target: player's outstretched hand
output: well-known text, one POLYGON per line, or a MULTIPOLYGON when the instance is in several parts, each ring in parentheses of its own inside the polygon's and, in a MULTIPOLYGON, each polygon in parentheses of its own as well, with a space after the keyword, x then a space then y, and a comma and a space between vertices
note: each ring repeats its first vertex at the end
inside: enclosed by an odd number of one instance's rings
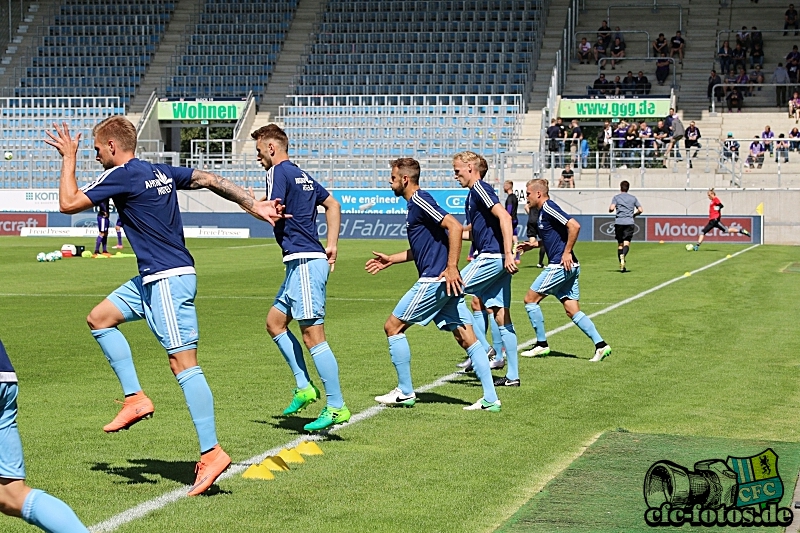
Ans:
POLYGON ((328 260, 330 267, 330 271, 333 272, 335 268, 335 264, 337 257, 337 253, 338 251, 336 246, 328 246, 325 250, 328 260))
POLYGON ((446 285, 446 289, 448 296, 455 296, 463 294, 464 284, 457 267, 448 267, 440 274, 440 279, 444 278, 446 285))
POLYGON ((378 252, 373 251, 374 258, 369 259, 366 263, 365 268, 370 274, 375 275, 380 271, 392 265, 391 259, 388 255, 378 252))
POLYGON ((513 275, 518 272, 518 268, 513 253, 507 255, 504 261, 504 267, 506 271, 513 275))
POLYGON ((525 252, 538 248, 538 242, 536 241, 533 242, 529 241, 525 241, 523 242, 519 242, 517 246, 517 250, 520 251, 525 252))
POLYGON ((248 190, 250 197, 253 198, 253 204, 251 209, 247 209, 242 205, 242 209, 259 219, 263 220, 274 226, 276 221, 285 218, 292 218, 292 215, 285 213, 285 206, 281 203, 281 199, 269 200, 264 196, 259 200, 255 199, 253 188, 251 186, 248 190))
POLYGON ((60 127, 57 123, 53 123, 53 127, 55 131, 55 136, 52 132, 45 130, 45 134, 50 138, 43 141, 56 149, 62 157, 67 156, 76 156, 82 135, 79 131, 73 140, 69 131, 68 124, 63 121, 60 127))

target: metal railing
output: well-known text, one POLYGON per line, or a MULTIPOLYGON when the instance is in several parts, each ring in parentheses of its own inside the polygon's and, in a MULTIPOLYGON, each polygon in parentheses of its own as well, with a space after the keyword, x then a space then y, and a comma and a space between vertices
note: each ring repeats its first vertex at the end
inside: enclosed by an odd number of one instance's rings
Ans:
MULTIPOLYGON (((616 31, 612 30, 610 33, 614 34, 621 33, 631 33, 633 34, 638 33, 642 33, 646 35, 647 49, 647 57, 650 57, 651 41, 649 32, 642 30, 624 30, 616 31)), ((587 34, 593 35, 597 36, 598 31, 580 31, 574 33, 575 43, 576 43, 575 50, 577 50, 578 38, 577 36, 587 34)), ((587 39, 587 42, 593 43, 587 39)), ((627 49, 627 42, 626 44, 626 51, 627 49)))
POLYGON ((651 9, 653 13, 657 13, 660 8, 677 8, 679 11, 679 25, 678 30, 682 32, 683 30, 682 26, 683 16, 683 9, 681 4, 659 4, 654 0, 653 4, 612 4, 607 7, 607 17, 606 19, 610 27, 611 24, 611 8, 616 8, 620 7, 629 8, 644 8, 651 9))

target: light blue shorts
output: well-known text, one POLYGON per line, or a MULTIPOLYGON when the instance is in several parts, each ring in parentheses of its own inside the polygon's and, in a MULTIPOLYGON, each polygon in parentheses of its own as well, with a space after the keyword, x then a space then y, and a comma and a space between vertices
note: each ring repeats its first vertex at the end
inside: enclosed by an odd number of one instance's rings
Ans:
POLYGON ((199 329, 194 301, 196 294, 196 274, 185 274, 170 277, 143 284, 141 276, 137 276, 121 286, 107 297, 122 313, 127 323, 145 318, 148 325, 168 354, 172 354, 197 348, 199 337, 199 329))
POLYGON ((18 387, 17 383, 5 383, 0 383, 0 478, 15 479, 26 479, 22 449, 22 445, 16 421, 17 413, 17 403, 18 387))
POLYGON ((393 311, 393 315, 405 323, 412 324, 427 325, 432 320, 440 330, 451 331, 463 325, 472 325, 472 317, 464 302, 464 296, 448 296, 446 292, 446 283, 442 281, 417 281, 403 297, 393 311))
POLYGON ((531 286, 530 289, 538 293, 548 295, 555 295, 560 301, 567 300, 580 300, 579 283, 580 265, 574 265, 571 271, 566 271, 561 264, 550 264, 540 273, 531 286))
POLYGON ((509 308, 511 304, 511 274, 506 271, 502 257, 490 257, 481 253, 461 271, 461 277, 465 284, 465 292, 480 298, 485 307, 494 307, 509 308))
POLYGON ((330 269, 327 259, 317 258, 301 258, 285 262, 286 270, 285 279, 276 296, 273 305, 277 309, 286 315, 297 320, 300 325, 306 326, 323 324, 325 315, 326 287, 330 269))

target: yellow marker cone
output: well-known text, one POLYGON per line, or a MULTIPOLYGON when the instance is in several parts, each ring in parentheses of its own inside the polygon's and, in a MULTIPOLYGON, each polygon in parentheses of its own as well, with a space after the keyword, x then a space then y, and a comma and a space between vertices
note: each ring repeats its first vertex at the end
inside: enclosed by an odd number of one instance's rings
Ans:
POLYGON ((243 473, 242 478, 255 479, 271 480, 275 478, 274 474, 266 467, 262 465, 252 465, 243 473))
POLYGON ((303 463, 305 462, 301 455, 293 448, 289 449, 283 449, 276 455, 288 463, 303 463))
POLYGON ((275 456, 270 456, 265 459, 260 465, 272 471, 288 471, 289 467, 286 463, 281 457, 275 456))
POLYGON ((664 244, 664 240, 660 240, 659 243, 660 244, 664 244))
POLYGON ((691 272, 687 272, 689 271, 685 272, 684 277, 688 277, 691 276, 691 272))
POLYGON ((763 215, 763 210, 764 206, 762 201, 755 209, 757 214, 759 215, 763 215))
POLYGON ((725 257, 729 258, 733 257, 729 254, 725 257))
POLYGON ((313 455, 323 455, 323 452, 320 448, 315 442, 311 441, 302 441, 295 449, 302 455, 310 456, 313 455))

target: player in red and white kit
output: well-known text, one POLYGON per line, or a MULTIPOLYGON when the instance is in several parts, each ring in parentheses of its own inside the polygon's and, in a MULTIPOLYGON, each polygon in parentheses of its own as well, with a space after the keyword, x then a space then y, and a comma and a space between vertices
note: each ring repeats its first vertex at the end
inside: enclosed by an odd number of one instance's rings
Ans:
POLYGON ((721 223, 721 211, 724 206, 716 195, 715 191, 712 187, 707 193, 708 197, 711 202, 709 208, 709 220, 698 239, 698 242, 694 245, 693 250, 697 251, 702 243, 705 235, 713 229, 716 228, 725 233, 739 233, 746 236, 751 236, 750 232, 744 228, 738 227, 727 227, 721 223))

